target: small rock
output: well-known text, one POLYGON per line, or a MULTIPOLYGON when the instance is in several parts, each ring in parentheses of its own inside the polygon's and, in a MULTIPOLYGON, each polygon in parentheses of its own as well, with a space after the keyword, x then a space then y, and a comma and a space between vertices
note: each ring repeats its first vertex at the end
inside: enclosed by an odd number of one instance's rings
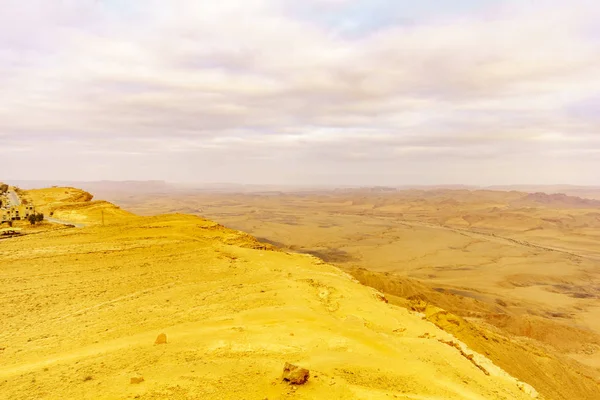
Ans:
POLYGON ((389 302, 385 295, 379 292, 375 292, 374 295, 376 299, 382 302, 387 303, 389 302))
POLYGON ((137 376, 135 377, 131 377, 130 382, 130 384, 139 384, 143 382, 144 382, 144 378, 141 376, 137 376))
POLYGON ((295 385, 303 385, 308 381, 310 374, 309 370, 293 365, 289 363, 284 364, 283 376, 283 380, 295 385))
POLYGON ((167 338, 166 334, 162 333, 157 337, 157 338, 155 342, 155 346, 156 345, 166 344, 167 342, 167 338))

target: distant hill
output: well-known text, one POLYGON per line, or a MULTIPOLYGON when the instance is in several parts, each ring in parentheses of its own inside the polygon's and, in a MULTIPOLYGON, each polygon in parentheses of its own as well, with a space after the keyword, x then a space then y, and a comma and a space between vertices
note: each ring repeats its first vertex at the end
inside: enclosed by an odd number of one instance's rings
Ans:
POLYGON ((584 198, 600 200, 600 186, 588 186, 566 185, 499 185, 497 186, 491 186, 487 188, 488 190, 501 191, 518 191, 530 193, 563 194, 584 198))
POLYGON ((541 192, 534 193, 531 193, 518 200, 511 203, 511 205, 528 205, 535 204, 556 207, 579 208, 600 208, 600 200, 586 199, 575 196, 569 196, 563 193, 559 193, 549 194, 541 192))

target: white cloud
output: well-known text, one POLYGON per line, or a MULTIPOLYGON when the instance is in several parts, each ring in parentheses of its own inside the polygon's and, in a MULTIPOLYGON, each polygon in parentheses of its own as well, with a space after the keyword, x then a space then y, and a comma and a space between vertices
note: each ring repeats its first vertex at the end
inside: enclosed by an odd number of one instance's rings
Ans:
MULTIPOLYGON (((6 155, 18 147, 21 158, 29 154, 30 169, 15 173, 15 178, 35 178, 41 152, 50 147, 58 154, 82 152, 89 155, 88 162, 130 153, 150 159, 161 153, 168 164, 168 179, 196 179, 187 172, 191 168, 222 160, 224 153, 236 154, 225 162, 234 163, 227 174, 210 180, 250 180, 259 172, 268 180, 290 175, 306 181, 314 179, 320 167, 350 170, 360 163, 363 176, 394 178, 387 170, 397 165, 417 167, 421 163, 440 163, 441 169, 424 174, 426 180, 443 182, 457 177, 444 171, 460 162, 465 181, 518 181, 512 173, 487 175, 481 164, 509 158, 526 168, 539 160, 551 160, 557 143, 568 141, 574 147, 573 181, 582 178, 578 168, 598 167, 599 160, 580 158, 581 150, 597 149, 599 144, 588 137, 599 129, 598 119, 569 112, 574 103, 580 106, 600 91, 600 7, 587 0, 571 2, 548 1, 543 8, 512 1, 471 14, 431 16, 421 23, 383 27, 362 36, 341 37, 336 26, 328 27, 293 16, 286 0, 222 0, 216 3, 187 0, 134 2, 66 1, 52 8, 40 0, 17 1, 7 1, 0 23, 0 154, 6 155), (250 168, 238 168, 259 159, 264 161, 250 168), (289 161, 282 168, 268 160, 289 161)), ((129 160, 118 157, 108 165, 88 178, 118 178, 129 160)), ((146 169, 134 172, 133 177, 150 179, 166 170, 164 165, 148 163, 146 169)), ((316 7, 343 7, 354 1, 312 1, 316 7)), ((48 168, 46 174, 69 179, 67 168, 48 168)), ((539 180, 551 179, 552 170, 539 171, 539 180)), ((407 177, 398 173, 399 184, 407 177)))

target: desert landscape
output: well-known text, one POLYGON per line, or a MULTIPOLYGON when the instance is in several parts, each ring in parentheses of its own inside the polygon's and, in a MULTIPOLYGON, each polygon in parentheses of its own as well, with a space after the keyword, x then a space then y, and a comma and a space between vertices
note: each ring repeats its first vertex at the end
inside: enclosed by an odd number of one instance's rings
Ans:
POLYGON ((179 0, 161 1, 105 0, 3 0, 0 18, 0 400, 600 400, 600 2, 588 0, 553 1, 477 0, 179 0))
MULTIPOLYGON (((449 324, 479 336, 478 331, 462 319, 419 299, 389 300, 384 293, 362 284, 346 272, 312 255, 286 251, 202 217, 182 214, 139 216, 105 201, 93 201, 92 195, 76 188, 17 190, 24 200, 46 214, 86 222, 85 227, 66 226, 23 234, 0 241, 2 276, 0 351, 0 399, 122 398, 157 399, 277 399, 281 398, 376 399, 398 398, 409 399, 520 399, 545 398, 534 386, 515 377, 499 366, 483 348, 476 350, 444 325, 449 324), (282 369, 290 370, 290 363, 307 369, 304 380, 282 379, 282 369)), ((590 399, 596 384, 592 377, 581 378, 568 391, 590 399)), ((502 344, 534 348, 492 333, 484 340, 502 344)), ((574 374, 572 367, 554 365, 558 373, 574 374)), ((542 351, 530 355, 554 361, 542 351)))

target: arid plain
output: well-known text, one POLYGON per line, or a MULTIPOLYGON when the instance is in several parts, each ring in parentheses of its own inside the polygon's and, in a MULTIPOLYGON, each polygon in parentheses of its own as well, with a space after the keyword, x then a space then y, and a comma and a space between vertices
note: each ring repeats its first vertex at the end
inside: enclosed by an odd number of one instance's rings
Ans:
POLYGON ((156 192, 151 195, 120 191, 114 188, 102 194, 134 213, 151 215, 160 212, 183 212, 201 215, 230 227, 248 232, 263 241, 291 251, 312 254, 347 271, 363 283, 385 292, 392 302, 407 307, 419 300, 463 318, 466 328, 453 323, 442 324, 471 346, 488 355, 498 364, 514 375, 532 384, 550 398, 596 398, 600 376, 600 214, 599 189, 574 190, 572 194, 585 193, 587 198, 551 193, 492 190, 436 189, 431 190, 347 189, 331 191, 301 191, 294 193, 279 191, 182 191, 156 192), (509 346, 492 346, 480 337, 494 333, 508 340, 509 346), (539 360, 530 354, 545 354, 539 360))

